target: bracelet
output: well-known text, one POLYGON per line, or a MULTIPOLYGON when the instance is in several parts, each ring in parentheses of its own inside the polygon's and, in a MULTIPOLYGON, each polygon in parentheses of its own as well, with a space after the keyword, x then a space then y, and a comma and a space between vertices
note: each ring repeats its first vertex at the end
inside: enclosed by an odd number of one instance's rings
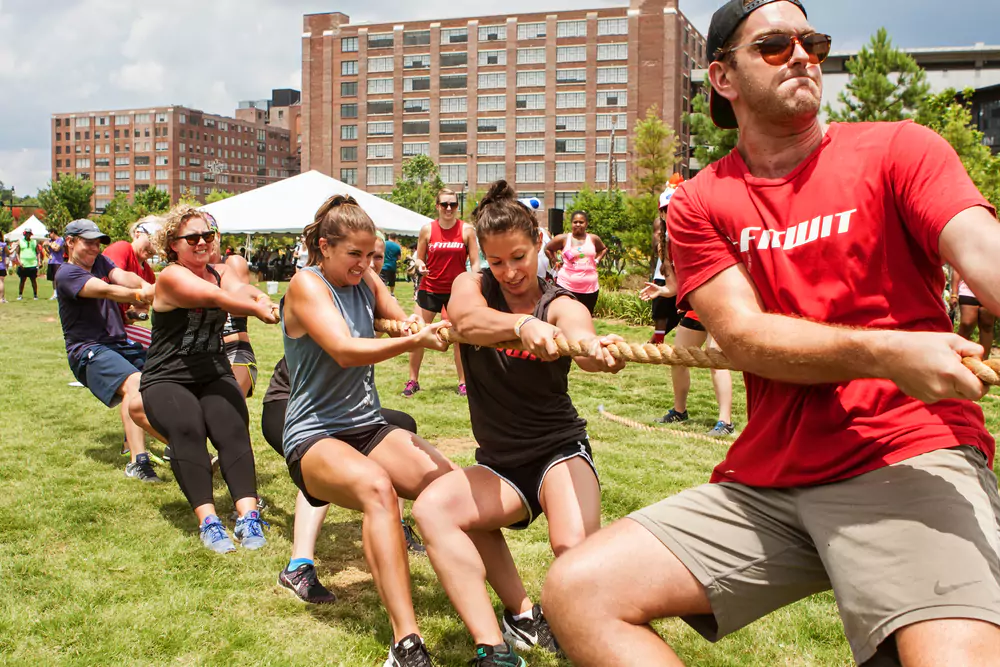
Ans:
POLYGON ((520 339, 521 333, 521 329, 525 323, 538 319, 532 315, 524 315, 518 319, 514 327, 514 332, 516 337, 520 339))
POLYGON ((144 303, 142 296, 142 291, 140 290, 136 290, 134 294, 134 297, 137 303, 144 303))

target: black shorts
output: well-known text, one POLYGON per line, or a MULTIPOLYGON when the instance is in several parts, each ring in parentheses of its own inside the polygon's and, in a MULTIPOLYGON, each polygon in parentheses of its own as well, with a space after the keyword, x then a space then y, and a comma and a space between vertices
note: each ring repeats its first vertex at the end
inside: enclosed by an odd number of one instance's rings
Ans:
POLYGON ((593 315, 598 300, 599 290, 589 293, 583 293, 571 292, 576 299, 584 305, 586 306, 591 315, 593 315))
POLYGON ((559 447, 552 453, 527 464, 514 467, 500 466, 478 463, 477 465, 490 471, 511 486, 518 494, 528 512, 528 518, 508 526, 509 529, 518 530, 526 529, 543 511, 540 501, 540 491, 546 475, 555 465, 576 457, 585 459, 598 478, 589 439, 572 440, 559 447))
POLYGON ((329 501, 321 500, 309 494, 305 487, 301 471, 301 459, 312 446, 324 439, 336 439, 346 443, 364 456, 368 456, 388 435, 399 427, 389 424, 377 424, 372 426, 358 428, 333 434, 322 434, 309 438, 295 448, 287 455, 286 462, 291 479, 302 492, 309 503, 315 507, 322 507, 328 505, 329 501))
POLYGON ((19 278, 29 279, 33 279, 37 278, 38 271, 37 267, 33 267, 27 268, 20 265, 17 269, 17 274, 19 278))
POLYGON ((396 283, 397 272, 395 267, 391 268, 383 268, 379 275, 383 282, 389 287, 394 287, 396 283))
POLYGON ((5 277, 9 274, 7 274, 7 269, 5 268, 0 268, 0 278, 5 277))
POLYGON ((701 332, 705 332, 706 330, 702 323, 699 321, 686 316, 680 321, 680 326, 691 330, 701 332))
POLYGON ((53 282, 57 272, 62 264, 56 264, 48 263, 47 265, 46 276, 47 281, 53 282))
POLYGON ((977 297, 971 296, 959 295, 959 304, 962 306, 970 306, 983 307, 977 297))
POLYGON ((446 308, 450 299, 450 293, 446 294, 440 294, 428 292, 424 290, 418 290, 417 295, 417 304, 425 310, 430 311, 435 313, 439 313, 446 308))
MULTIPOLYGON (((671 297, 658 297, 652 300, 651 307, 652 311, 651 316, 653 320, 666 320, 670 319, 671 315, 676 313, 677 309, 676 304, 676 296, 671 297)), ((654 284, 663 287, 666 283, 665 279, 658 278, 653 280, 654 284)))
POLYGON ((247 368, 252 382, 250 391, 247 395, 247 398, 252 397, 257 379, 258 373, 257 363, 252 345, 248 341, 237 340, 224 343, 224 350, 230 362, 231 366, 235 367, 240 366, 247 368))

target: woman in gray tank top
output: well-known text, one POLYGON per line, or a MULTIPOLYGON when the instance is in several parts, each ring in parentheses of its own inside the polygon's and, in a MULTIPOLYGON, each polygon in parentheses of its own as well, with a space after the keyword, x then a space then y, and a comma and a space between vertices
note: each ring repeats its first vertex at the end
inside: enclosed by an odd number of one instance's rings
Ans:
POLYGON ((418 348, 447 349, 437 334, 440 324, 427 327, 418 334, 394 339, 375 339, 374 318, 409 319, 370 266, 375 252, 376 228, 354 199, 337 195, 325 202, 304 232, 309 264, 294 276, 282 303, 284 346, 291 379, 283 438, 286 460, 292 479, 313 506, 331 503, 363 512, 362 536, 364 550, 395 635, 386 665, 396 667, 430 667, 430 660, 416 624, 410 591, 409 569, 397 497, 413 499, 435 479, 455 469, 455 465, 420 437, 386 423, 380 413, 380 404, 373 376, 374 364, 418 348))

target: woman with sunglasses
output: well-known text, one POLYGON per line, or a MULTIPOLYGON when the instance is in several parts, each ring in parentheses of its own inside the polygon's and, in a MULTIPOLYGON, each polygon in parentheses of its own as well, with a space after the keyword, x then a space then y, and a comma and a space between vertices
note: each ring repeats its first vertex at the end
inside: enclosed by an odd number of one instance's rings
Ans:
MULTIPOLYGON (((417 248, 414 259, 417 272, 421 277, 416 297, 417 304, 416 313, 426 322, 431 323, 440 312, 442 319, 447 319, 447 307, 451 294, 452 284, 456 278, 466 272, 467 262, 471 272, 477 272, 479 265, 479 253, 474 227, 458 219, 458 197, 452 190, 443 189, 437 194, 436 201, 439 218, 423 226, 419 234, 417 248)), ((408 399, 420 390, 419 375, 423 357, 423 349, 418 349, 411 353, 409 361, 409 378, 401 394, 408 399)), ((454 346, 454 355, 458 378, 457 392, 461 397, 466 395, 465 378, 458 346, 454 346)))
POLYGON ((546 253, 555 257, 559 267, 557 275, 557 284, 572 293, 593 314, 599 294, 599 284, 597 266, 608 253, 608 249, 597 235, 588 233, 589 216, 587 212, 578 209, 571 216, 571 233, 558 235, 549 242, 545 248, 546 253))
POLYGON ((207 449, 207 437, 218 450, 221 470, 239 514, 234 533, 243 548, 258 549, 266 544, 258 511, 255 467, 249 432, 249 418, 242 390, 236 380, 224 350, 222 334, 228 314, 257 317, 267 324, 277 322, 276 307, 258 290, 240 281, 224 264, 214 268, 210 261, 217 236, 203 214, 189 205, 180 204, 171 209, 154 241, 170 263, 159 276, 152 308, 152 340, 140 386, 141 400, 132 404, 133 415, 144 415, 157 437, 170 443, 172 470, 198 520, 203 544, 219 554, 236 549, 216 513, 213 496, 211 459, 207 449))

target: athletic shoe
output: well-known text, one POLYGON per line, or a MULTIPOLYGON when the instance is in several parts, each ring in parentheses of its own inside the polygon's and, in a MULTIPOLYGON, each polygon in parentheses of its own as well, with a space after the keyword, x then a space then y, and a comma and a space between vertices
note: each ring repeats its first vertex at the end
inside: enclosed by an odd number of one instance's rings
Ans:
POLYGON ((222 554, 235 551, 236 547, 231 540, 219 518, 215 515, 211 515, 205 519, 200 529, 200 536, 203 544, 214 552, 222 554))
POLYGON ((679 412, 673 409, 672 409, 661 418, 656 420, 656 422, 665 424, 670 423, 681 423, 689 420, 688 411, 679 412))
POLYGON ((22 296, 18 296, 17 299, 17 301, 22 301, 23 299, 23 297, 22 296))
POLYGON ((164 447, 162 458, 166 461, 170 461, 172 457, 172 453, 171 449, 169 445, 164 447))
POLYGON ((154 483, 163 481, 157 475, 153 469, 148 453, 137 454, 136 461, 126 464, 125 473, 127 477, 138 479, 144 482, 154 483))
POLYGON ((474 667, 527 667, 524 659, 517 655, 509 644, 505 643, 497 646, 476 645, 476 657, 469 663, 474 667))
POLYGON ((402 396, 408 398, 412 397, 414 394, 421 390, 419 382, 413 380, 409 380, 406 384, 402 393, 402 396))
POLYGON ((278 584, 289 590, 302 601, 313 604, 329 604, 336 601, 336 596, 321 584, 317 577, 314 565, 308 563, 304 563, 291 572, 284 568, 278 576, 278 584))
POLYGON ((559 653, 559 647, 543 614, 540 606, 536 604, 532 609, 532 618, 516 620, 513 615, 506 609, 503 616, 502 633, 504 638, 508 644, 521 651, 527 651, 534 646, 539 646, 553 653, 559 653))
POLYGON ((57 299, 57 295, 55 294, 54 294, 48 299, 51 300, 55 300, 57 299))
POLYGON ((707 434, 711 436, 728 436, 734 434, 734 426, 730 423, 719 420, 716 424, 707 434))
POLYGON ((263 534, 263 527, 270 524, 260 519, 259 512, 255 510, 246 513, 245 515, 237 520, 234 530, 234 537, 239 540, 242 547, 247 549, 254 550, 262 548, 266 543, 266 539, 263 534))
POLYGON ((36 296, 32 298, 34 299, 33 300, 37 301, 38 299, 38 297, 36 296))
POLYGON ((403 530, 406 541, 408 551, 421 555, 426 554, 426 548, 422 545, 422 541, 412 525, 404 520, 402 523, 403 530))
MULTIPOLYGON (((267 505, 263 498, 257 495, 257 510, 260 515, 262 515, 264 510, 267 508, 267 505)), ((238 510, 234 508, 230 515, 230 520, 234 522, 238 521, 240 517, 238 510)))
POLYGON ((431 667, 430 658, 422 638, 416 634, 412 634, 405 637, 394 646, 390 647, 388 658, 382 667, 431 667))
POLYGON ((458 384, 457 392, 459 396, 463 397, 467 397, 467 389, 465 383, 458 384))

